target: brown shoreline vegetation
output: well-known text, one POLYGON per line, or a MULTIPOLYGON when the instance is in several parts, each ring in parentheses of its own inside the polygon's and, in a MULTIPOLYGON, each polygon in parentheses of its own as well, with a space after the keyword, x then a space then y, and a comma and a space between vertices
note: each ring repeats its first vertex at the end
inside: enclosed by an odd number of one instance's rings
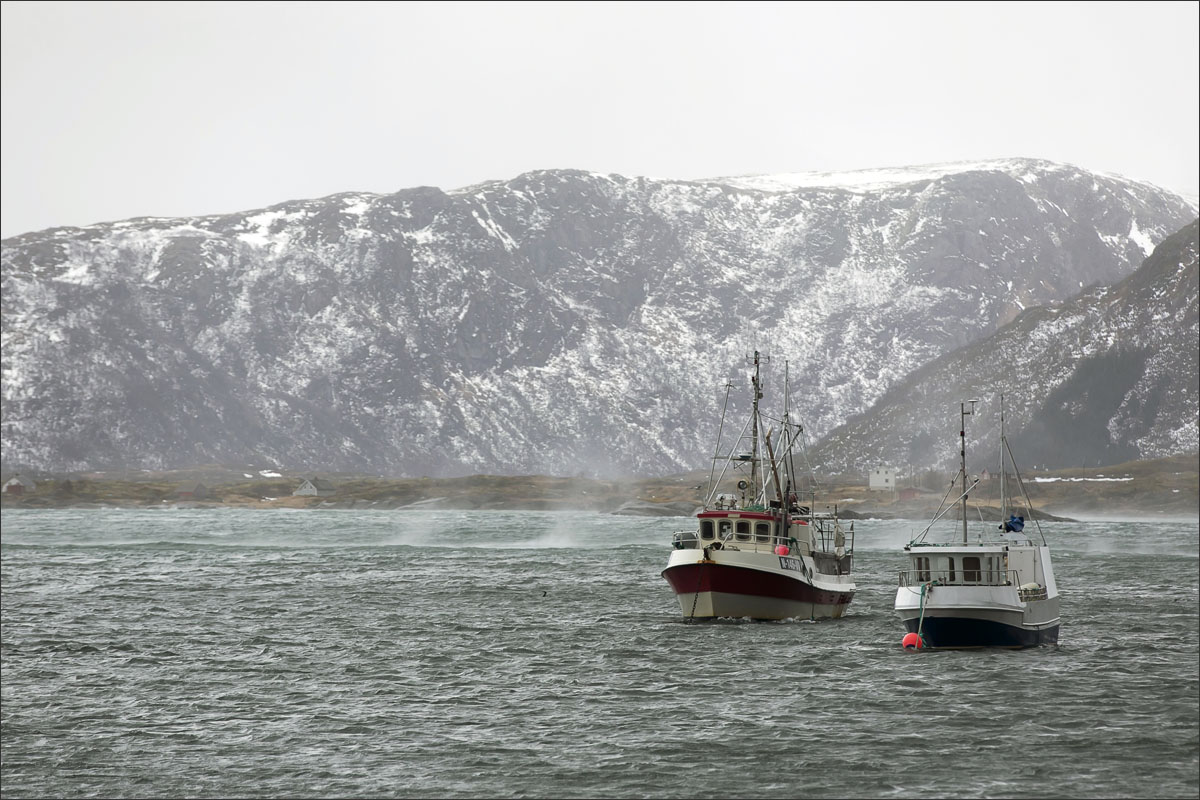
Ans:
MULTIPOLYGON (((29 475, 37 485, 31 492, 0 495, 4 509, 125 507, 130 508, 226 507, 270 509, 379 509, 580 510, 619 514, 689 516, 702 504, 709 473, 698 471, 654 478, 601 479, 578 477, 475 475, 451 478, 403 478, 213 465, 167 472, 132 471, 29 475), (299 496, 292 494, 304 480, 320 477, 335 487, 331 496, 299 496), (186 493, 203 485, 198 497, 186 493)), ((1040 519, 1068 519, 1073 516, 1106 517, 1195 518, 1200 512, 1200 469, 1196 455, 1100 467, 1023 474, 1033 509, 1040 519)), ((829 476, 818 479, 817 508, 835 508, 847 518, 920 519, 933 514, 949 485, 949 475, 928 475, 900 477, 898 492, 868 491, 865 476, 829 476), (904 489, 923 481, 926 489, 916 497, 907 497, 904 489)), ((981 485, 971 494, 970 513, 987 519, 998 517, 998 480, 981 485)))

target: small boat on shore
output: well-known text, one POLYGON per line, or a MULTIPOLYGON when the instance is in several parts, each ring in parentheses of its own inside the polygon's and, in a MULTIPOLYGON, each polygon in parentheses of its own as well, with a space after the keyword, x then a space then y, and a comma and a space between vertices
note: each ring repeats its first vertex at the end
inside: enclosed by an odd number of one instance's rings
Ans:
POLYGON ((906 649, 955 649, 989 647, 1022 648, 1058 643, 1060 624, 1059 596, 1049 549, 1004 434, 1003 401, 1001 397, 1000 518, 978 528, 972 541, 968 521, 968 496, 980 481, 967 478, 965 433, 966 417, 973 415, 976 401, 960 404, 960 469, 931 523, 903 548, 908 556, 908 567, 900 572, 894 608, 908 632, 902 643, 906 649), (946 541, 936 543, 926 540, 934 524, 956 507, 961 508, 960 521, 946 541), (1006 486, 1006 456, 1025 501, 1024 509, 1011 508, 1006 486), (1025 532, 1031 521, 1036 528, 1038 543, 1025 532), (961 495, 947 506, 944 500, 957 488, 961 495))
POLYGON ((784 413, 774 424, 760 415, 759 401, 763 396, 760 372, 762 357, 754 352, 751 414, 734 446, 722 458, 720 438, 724 425, 723 412, 707 497, 697 517, 697 528, 674 534, 672 551, 662 575, 672 588, 685 619, 746 618, 764 620, 835 618, 842 616, 857 591, 852 576, 854 540, 853 523, 844 528, 835 510, 816 512, 816 485, 810 478, 801 488, 792 465, 802 444, 802 427, 789 419, 785 380, 784 413), (720 491, 723 482, 737 491, 720 491), (771 441, 778 432, 778 453, 771 441))

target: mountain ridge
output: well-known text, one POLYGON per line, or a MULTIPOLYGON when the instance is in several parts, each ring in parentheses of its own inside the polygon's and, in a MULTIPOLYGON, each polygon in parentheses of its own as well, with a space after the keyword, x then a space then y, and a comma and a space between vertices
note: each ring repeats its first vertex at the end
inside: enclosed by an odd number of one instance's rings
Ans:
POLYGON ((710 458, 721 392, 750 350, 767 349, 787 359, 810 434, 817 438, 875 402, 890 387, 927 361, 995 331, 1026 307, 1067 299, 1089 285, 1110 282, 1131 272, 1151 248, 1195 215, 1179 196, 1046 162, 1027 161, 1001 169, 971 170, 867 192, 820 188, 765 192, 710 182, 657 181, 576 171, 542 171, 451 192, 421 186, 388 195, 344 193, 241 213, 182 219, 149 218, 18 236, 3 241, 4 417, 0 432, 5 464, 65 469, 254 460, 319 468, 444 475, 476 473, 651 474, 690 468, 710 458))

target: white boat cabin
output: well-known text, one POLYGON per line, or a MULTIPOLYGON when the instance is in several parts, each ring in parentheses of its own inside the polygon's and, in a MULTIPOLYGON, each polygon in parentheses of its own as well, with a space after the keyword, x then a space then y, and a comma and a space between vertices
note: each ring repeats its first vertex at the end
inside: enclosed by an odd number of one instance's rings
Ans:
POLYGON ((788 546, 791 536, 783 527, 782 521, 769 514, 749 511, 714 511, 700 513, 699 520, 698 538, 701 548, 718 540, 726 544, 760 544, 764 546, 774 547, 779 545, 788 546))
POLYGON ((1043 548, 1026 541, 1020 543, 1003 542, 956 545, 914 543, 907 547, 910 553, 910 568, 900 572, 899 586, 918 587, 925 584, 948 586, 1017 586, 1021 601, 1045 599, 1048 586, 1052 589, 1053 575, 1046 575, 1042 567, 1049 559, 1041 557, 1043 548))
MULTIPOLYGON (((771 552, 780 555, 794 555, 835 554, 839 560, 853 550, 853 528, 845 530, 831 514, 809 514, 803 517, 793 516, 786 524, 782 517, 768 511, 742 509, 738 510, 708 510, 698 514, 698 530, 676 532, 674 539, 674 549, 701 549, 711 547, 742 550, 771 552)), ((841 568, 850 569, 848 563, 841 568)))

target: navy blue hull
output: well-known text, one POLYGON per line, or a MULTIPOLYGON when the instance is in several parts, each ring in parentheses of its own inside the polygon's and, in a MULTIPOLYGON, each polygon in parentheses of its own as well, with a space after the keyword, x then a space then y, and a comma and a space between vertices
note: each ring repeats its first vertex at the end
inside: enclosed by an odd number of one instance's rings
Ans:
MULTIPOLYGON (((939 617, 926 616, 921 627, 921 634, 925 648, 978 648, 982 647, 1023 648, 1054 644, 1058 641, 1059 626, 1035 630, 1016 627, 992 621, 967 618, 939 617)), ((906 630, 916 633, 920 622, 917 618, 905 621, 906 630)))

